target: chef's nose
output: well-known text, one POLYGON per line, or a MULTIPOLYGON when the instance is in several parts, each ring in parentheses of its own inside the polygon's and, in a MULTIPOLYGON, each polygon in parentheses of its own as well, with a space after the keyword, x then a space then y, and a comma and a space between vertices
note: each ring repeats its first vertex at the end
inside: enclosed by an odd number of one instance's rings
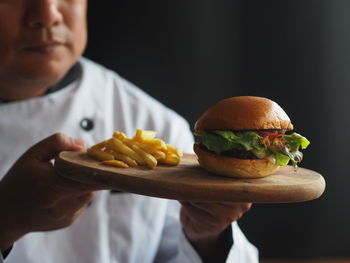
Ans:
POLYGON ((63 21, 63 15, 60 9, 60 2, 62 1, 56 0, 29 0, 25 3, 27 4, 25 16, 25 22, 28 27, 33 28, 50 28, 59 24, 63 21))

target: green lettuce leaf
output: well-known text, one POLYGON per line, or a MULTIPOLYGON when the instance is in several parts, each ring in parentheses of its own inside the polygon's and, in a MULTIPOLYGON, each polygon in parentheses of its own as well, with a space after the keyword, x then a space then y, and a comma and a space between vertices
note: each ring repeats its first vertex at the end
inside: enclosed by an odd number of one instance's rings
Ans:
POLYGON ((210 131, 201 131, 195 134, 201 142, 207 149, 216 153, 217 154, 235 149, 241 150, 250 151, 258 158, 262 159, 272 157, 275 159, 277 165, 284 166, 291 162, 294 166, 301 161, 303 156, 299 150, 300 146, 304 150, 310 143, 307 139, 299 134, 295 133, 288 135, 284 135, 284 138, 282 142, 272 142, 270 147, 265 147, 261 142, 261 137, 256 131, 247 131, 241 132, 218 130, 214 130, 210 131))
POLYGON ((254 149, 251 151, 257 158, 262 159, 263 159, 269 156, 270 154, 271 156, 271 152, 267 148, 263 147, 259 147, 259 148, 254 149))
POLYGON ((219 154, 219 153, 233 149, 237 149, 249 151, 253 149, 261 148, 259 141, 259 135, 255 132, 248 131, 246 132, 239 132, 227 131, 215 130, 210 132, 202 132, 202 143, 210 150, 215 152, 219 154))
POLYGON ((290 157, 289 156, 277 151, 273 151, 273 157, 275 158, 276 162, 276 164, 280 166, 284 166, 288 164, 290 160, 290 157))
POLYGON ((296 149, 296 151, 300 147, 303 149, 307 148, 307 147, 310 143, 306 138, 301 135, 297 133, 293 133, 290 135, 286 135, 284 136, 284 140, 289 144, 292 149, 296 149))
POLYGON ((223 137, 217 134, 213 133, 211 133, 203 132, 202 136, 201 137, 202 144, 209 150, 214 152, 217 154, 219 154, 224 151, 227 151, 233 148, 234 146, 230 141, 223 137))

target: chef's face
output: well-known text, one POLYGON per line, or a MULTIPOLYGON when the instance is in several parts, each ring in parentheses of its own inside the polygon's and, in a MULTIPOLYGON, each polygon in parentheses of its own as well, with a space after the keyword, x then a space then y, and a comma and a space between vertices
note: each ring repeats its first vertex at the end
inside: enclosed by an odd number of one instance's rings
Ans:
POLYGON ((47 85, 51 85, 58 81, 76 61, 78 57, 82 54, 86 45, 87 37, 86 18, 87 0, 0 0, 0 89, 7 81, 16 81, 23 84, 47 83, 47 85))

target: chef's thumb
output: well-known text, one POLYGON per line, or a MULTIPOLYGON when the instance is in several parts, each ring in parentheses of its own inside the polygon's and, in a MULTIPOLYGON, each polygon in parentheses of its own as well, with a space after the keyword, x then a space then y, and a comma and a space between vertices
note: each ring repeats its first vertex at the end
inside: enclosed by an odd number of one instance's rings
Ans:
POLYGON ((85 144, 83 140, 79 139, 76 139, 62 133, 57 133, 48 137, 34 145, 29 149, 27 153, 26 152, 27 157, 33 157, 40 161, 45 162, 49 161, 54 158, 62 151, 78 151, 83 149, 85 144))

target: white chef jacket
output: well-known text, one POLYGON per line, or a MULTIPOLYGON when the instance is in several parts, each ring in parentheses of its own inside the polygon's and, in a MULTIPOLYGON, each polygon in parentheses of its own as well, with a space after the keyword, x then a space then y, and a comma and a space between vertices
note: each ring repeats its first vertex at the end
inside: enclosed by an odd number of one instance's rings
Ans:
MULTIPOLYGON (((181 117, 115 73, 85 58, 81 58, 82 73, 78 80, 53 93, 31 99, 0 104, 0 133, 1 137, 0 158, 0 178, 5 175, 10 167, 31 145, 56 132, 62 132, 73 137, 84 139, 88 147, 111 136, 115 130, 124 131, 129 138, 134 135, 136 128, 156 130, 157 136, 169 143, 177 146, 184 152, 192 152, 193 138, 187 122, 181 117), (85 118, 92 120, 94 127, 89 131, 82 129, 79 122, 85 118)), ((127 193, 114 193, 104 190, 97 193, 93 202, 72 225, 66 228, 54 231, 29 233, 18 240, 4 262, 9 263, 130 263, 169 262, 188 263, 201 262, 200 258, 183 234, 179 221, 179 205, 177 201, 149 197, 127 193)), ((258 262, 258 254, 256 248, 248 242, 236 223, 232 223, 232 232, 234 243, 226 262, 258 262)))

